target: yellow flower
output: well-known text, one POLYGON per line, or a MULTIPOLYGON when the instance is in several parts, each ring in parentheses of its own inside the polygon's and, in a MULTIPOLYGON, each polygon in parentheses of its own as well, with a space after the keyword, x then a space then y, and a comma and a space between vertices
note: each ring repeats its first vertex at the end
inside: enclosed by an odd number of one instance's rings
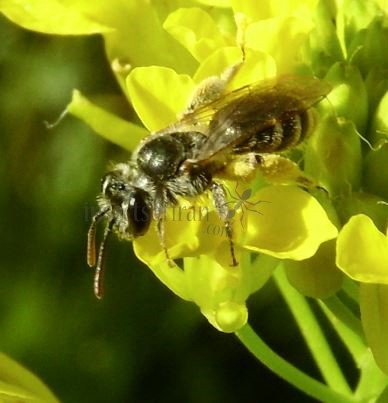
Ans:
MULTIPOLYGON (((184 268, 168 268, 153 227, 146 235, 135 240, 134 246, 137 256, 148 265, 163 282, 182 298, 194 301, 213 325, 223 331, 234 331, 243 325, 247 318, 245 303, 248 296, 262 286, 276 265, 277 259, 287 259, 295 263, 288 268, 289 279, 303 292, 313 295, 327 295, 339 288, 340 280, 334 266, 334 242, 340 222, 336 214, 343 216, 340 205, 331 201, 345 198, 361 187, 361 139, 367 129, 370 90, 364 76, 373 71, 374 81, 381 82, 381 75, 367 62, 376 37, 386 34, 378 3, 373 2, 365 8, 355 0, 347 10, 347 0, 330 7, 316 0, 268 1, 198 0, 198 6, 180 1, 163 2, 140 0, 97 2, 65 0, 0 0, 0 11, 22 27, 52 34, 71 35, 100 33, 104 38, 107 56, 124 93, 131 103, 147 130, 99 108, 76 91, 66 111, 80 117, 107 139, 131 151, 149 131, 156 131, 177 120, 198 84, 207 77, 220 74, 228 67, 241 60, 241 46, 245 49, 246 60, 229 86, 229 90, 275 75, 302 72, 326 77, 334 89, 322 111, 324 115, 306 150, 305 169, 329 192, 329 198, 318 194, 319 202, 312 195, 293 186, 269 186, 258 183, 249 185, 251 198, 260 202, 251 210, 245 209, 230 187, 236 249, 241 265, 237 268, 230 267, 229 245, 222 224, 208 199, 203 197, 195 201, 180 201, 180 218, 176 219, 177 212, 170 208, 166 227, 167 244, 172 258, 184 258, 184 268), (319 265, 332 258, 331 274, 316 272, 315 277, 304 274, 312 264, 319 265), (259 252, 264 269, 250 262, 248 251, 259 252), (199 219, 190 214, 199 213, 204 206, 206 213, 199 219), (375 30, 370 35, 363 30, 371 23, 375 30), (320 289, 315 286, 324 277, 327 286, 320 289), (354 66, 347 58, 352 58, 357 62, 354 66), (309 277, 313 282, 300 281, 309 277)), ((383 54, 373 61, 384 65, 386 58, 383 54)), ((377 163, 371 156, 371 173, 377 163)), ((384 94, 375 97, 375 106, 384 94)), ((381 123, 373 131, 381 130, 381 123)))
MULTIPOLYGON (((280 3, 264 2, 258 8, 256 2, 231 2, 232 8, 213 9, 209 7, 167 9, 148 1, 130 1, 107 3, 101 2, 29 2, 3 1, 0 8, 8 17, 27 28, 49 33, 66 34, 89 34, 99 32, 104 36, 107 53, 115 73, 124 91, 148 131, 156 131, 175 121, 186 105, 195 88, 205 77, 221 74, 227 67, 241 60, 241 45, 246 51, 246 61, 230 86, 229 90, 283 72, 292 72, 294 67, 302 62, 301 47, 313 25, 314 1, 307 3, 294 1, 287 10, 280 3), (276 38, 279 34, 288 39, 281 47, 276 38), (54 13, 64 21, 47 18, 54 13)), ((185 258, 184 269, 168 267, 154 228, 134 242, 135 252, 167 286, 183 298, 194 301, 213 325, 223 331, 234 331, 244 325, 247 319, 245 302, 249 295, 263 285, 275 266, 276 260, 268 258, 267 269, 251 266, 244 250, 260 252, 275 258, 300 260, 313 256, 321 243, 334 238, 337 231, 318 202, 309 194, 294 187, 269 186, 260 188, 253 197, 265 201, 254 210, 242 212, 239 208, 234 213, 234 234, 238 259, 242 262, 238 268, 230 267, 231 257, 224 227, 208 200, 202 199, 202 205, 208 209, 205 217, 189 220, 190 206, 181 201, 179 213, 186 207, 187 216, 176 218, 172 209, 166 228, 167 245, 172 258, 185 258), (254 273, 263 269, 264 276, 254 273), (246 232, 242 227, 243 220, 246 224, 246 232)), ((76 91, 67 111, 85 120, 102 135, 131 150, 145 133, 143 129, 101 110, 76 91)))

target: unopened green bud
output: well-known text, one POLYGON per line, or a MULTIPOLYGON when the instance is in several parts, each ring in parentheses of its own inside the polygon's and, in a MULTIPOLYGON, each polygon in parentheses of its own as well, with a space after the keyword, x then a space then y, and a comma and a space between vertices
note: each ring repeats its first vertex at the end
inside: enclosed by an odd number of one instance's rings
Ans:
MULTIPOLYGON (((374 66, 369 72, 366 78, 365 82, 368 95, 369 103, 369 115, 375 116, 376 110, 382 98, 388 90, 388 69, 385 69, 379 66, 374 66)), ((372 137, 369 137, 370 141, 373 141, 372 137)))
MULTIPOLYGON (((388 200, 388 91, 387 91, 378 104, 373 118, 370 127, 368 138, 371 144, 371 148, 366 155, 364 162, 364 173, 363 180, 365 190, 376 194, 388 200)), ((384 80, 382 84, 386 83, 384 80)))
POLYGON ((343 117, 354 122, 359 133, 364 133, 366 127, 368 115, 368 100, 365 85, 362 77, 357 67, 341 62, 340 62, 333 65, 325 78, 333 87, 333 89, 328 96, 329 101, 334 107, 338 117, 343 117))
POLYGON ((310 65, 314 73, 318 76, 323 76, 336 61, 345 59, 344 57, 338 37, 336 32, 336 28, 334 23, 335 17, 335 10, 332 10, 330 2, 324 1, 320 1, 317 6, 314 18, 314 27, 310 34, 305 48, 303 54, 306 58, 307 65, 310 65))
POLYGON ((383 16, 377 16, 369 25, 368 27, 360 31, 356 34, 349 47, 349 57, 353 64, 357 65, 363 75, 367 75, 370 70, 375 66, 379 66, 384 68, 388 68, 388 53, 386 49, 388 38, 388 27, 383 16))
POLYGON ((216 311, 215 316, 215 321, 218 326, 220 330, 227 333, 234 332, 241 327, 246 324, 248 317, 248 312, 245 304, 239 304, 234 302, 228 301, 220 305, 216 311))
POLYGON ((377 1, 371 0, 342 0, 338 11, 337 24, 342 28, 338 30, 343 32, 339 32, 339 35, 344 37, 347 47, 357 33, 368 26, 376 15, 383 12, 382 11, 377 1))
POLYGON ((305 156, 305 171, 317 180, 320 185, 328 191, 331 196, 343 196, 349 194, 354 189, 358 189, 361 181, 361 167, 362 167, 360 138, 352 122, 340 120, 332 116, 326 116, 319 124, 314 134, 311 138, 306 149, 305 156))
POLYGON ((376 150, 370 150, 365 158, 364 169, 364 177, 363 175, 364 188, 369 192, 374 193, 388 200, 388 142, 376 150))
POLYGON ((376 226, 381 232, 385 232, 387 223, 388 211, 388 207, 382 203, 382 198, 369 193, 361 192, 355 192, 346 197, 337 201, 336 206, 339 217, 343 224, 347 222, 351 217, 360 214, 365 214, 371 218, 376 226))
POLYGON ((342 284, 343 275, 339 269, 335 266, 335 239, 322 244, 314 256, 308 259, 297 261, 289 260, 284 263, 289 282, 303 295, 315 298, 325 298, 331 296, 341 288, 342 284))
POLYGON ((376 109, 372 122, 369 133, 369 139, 373 145, 377 149, 387 142, 388 142, 388 86, 387 91, 380 101, 376 109))

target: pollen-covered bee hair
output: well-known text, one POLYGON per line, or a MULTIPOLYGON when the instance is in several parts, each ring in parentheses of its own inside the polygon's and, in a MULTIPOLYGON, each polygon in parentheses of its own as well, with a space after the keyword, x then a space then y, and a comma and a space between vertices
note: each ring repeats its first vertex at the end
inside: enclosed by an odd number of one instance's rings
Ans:
MULTIPOLYGON (((215 208, 224 223, 230 246, 231 265, 238 265, 234 249, 231 220, 224 187, 220 181, 224 179, 239 180, 248 178, 254 170, 263 168, 264 175, 270 163, 277 156, 284 166, 287 161, 295 171, 295 164, 277 154, 296 146, 305 139, 312 129, 312 107, 330 92, 330 86, 323 81, 312 77, 288 76, 278 77, 261 81, 225 94, 225 88, 237 69, 233 66, 220 78, 208 79, 202 84, 180 119, 175 123, 157 132, 151 134, 143 140, 133 154, 130 162, 117 164, 102 179, 101 193, 98 198, 100 210, 93 218, 88 234, 88 265, 96 268, 94 286, 95 294, 99 299, 103 296, 102 280, 105 261, 105 245, 110 233, 115 232, 120 238, 131 240, 146 233, 151 223, 155 221, 161 245, 170 264, 174 264, 169 255, 165 240, 165 214, 167 207, 176 205, 178 196, 195 197, 209 191, 212 195, 215 208), (95 245, 96 225, 103 217, 107 223, 97 255, 95 245)), ((298 171, 303 182, 303 173, 298 171)), ((271 176, 276 176, 271 168, 271 176)))

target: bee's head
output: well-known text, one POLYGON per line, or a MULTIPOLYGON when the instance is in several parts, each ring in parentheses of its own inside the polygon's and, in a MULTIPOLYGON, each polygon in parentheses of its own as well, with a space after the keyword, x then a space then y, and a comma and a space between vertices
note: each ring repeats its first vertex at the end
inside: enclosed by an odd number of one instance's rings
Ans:
POLYGON ((92 267, 96 266, 96 272, 94 286, 95 293, 98 298, 102 298, 102 276, 105 257, 105 245, 109 235, 112 231, 116 232, 119 237, 131 240, 146 233, 152 220, 152 213, 150 199, 150 195, 145 191, 133 185, 126 169, 114 169, 103 176, 101 183, 101 194, 99 198, 100 209, 94 216, 88 232, 88 242, 87 257, 88 265, 92 267), (98 255, 96 260, 96 252, 95 239, 97 223, 105 216, 108 220, 100 246, 98 255))
POLYGON ((124 238, 131 239, 144 234, 147 230, 152 219, 152 215, 150 205, 150 195, 145 191, 133 185, 125 172, 116 169, 104 175, 101 181, 101 195, 103 199, 102 208, 108 206, 113 220, 119 236, 124 238))
POLYGON ((102 177, 101 182, 101 193, 103 197, 104 197, 112 203, 112 206, 117 205, 121 205, 128 197, 128 193, 130 189, 130 185, 127 179, 122 175, 121 171, 112 171, 107 173, 102 177))

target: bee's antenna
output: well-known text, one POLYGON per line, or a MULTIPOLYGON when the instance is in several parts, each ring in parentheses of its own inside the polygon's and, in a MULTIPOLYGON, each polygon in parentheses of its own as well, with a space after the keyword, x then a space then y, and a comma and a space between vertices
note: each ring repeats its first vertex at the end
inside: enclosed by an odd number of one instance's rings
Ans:
POLYGON ((92 221, 88 231, 87 240, 87 263, 90 267, 94 267, 96 264, 96 245, 95 247, 96 241, 95 243, 96 228, 97 224, 102 217, 107 213, 109 209, 107 208, 102 210, 101 210, 95 214, 92 218, 92 221))
POLYGON ((94 280, 94 290, 95 296, 100 300, 103 296, 103 281, 105 265, 105 249, 106 243, 111 232, 114 224, 113 218, 108 224, 105 229, 102 241, 100 245, 99 250, 94 280))

